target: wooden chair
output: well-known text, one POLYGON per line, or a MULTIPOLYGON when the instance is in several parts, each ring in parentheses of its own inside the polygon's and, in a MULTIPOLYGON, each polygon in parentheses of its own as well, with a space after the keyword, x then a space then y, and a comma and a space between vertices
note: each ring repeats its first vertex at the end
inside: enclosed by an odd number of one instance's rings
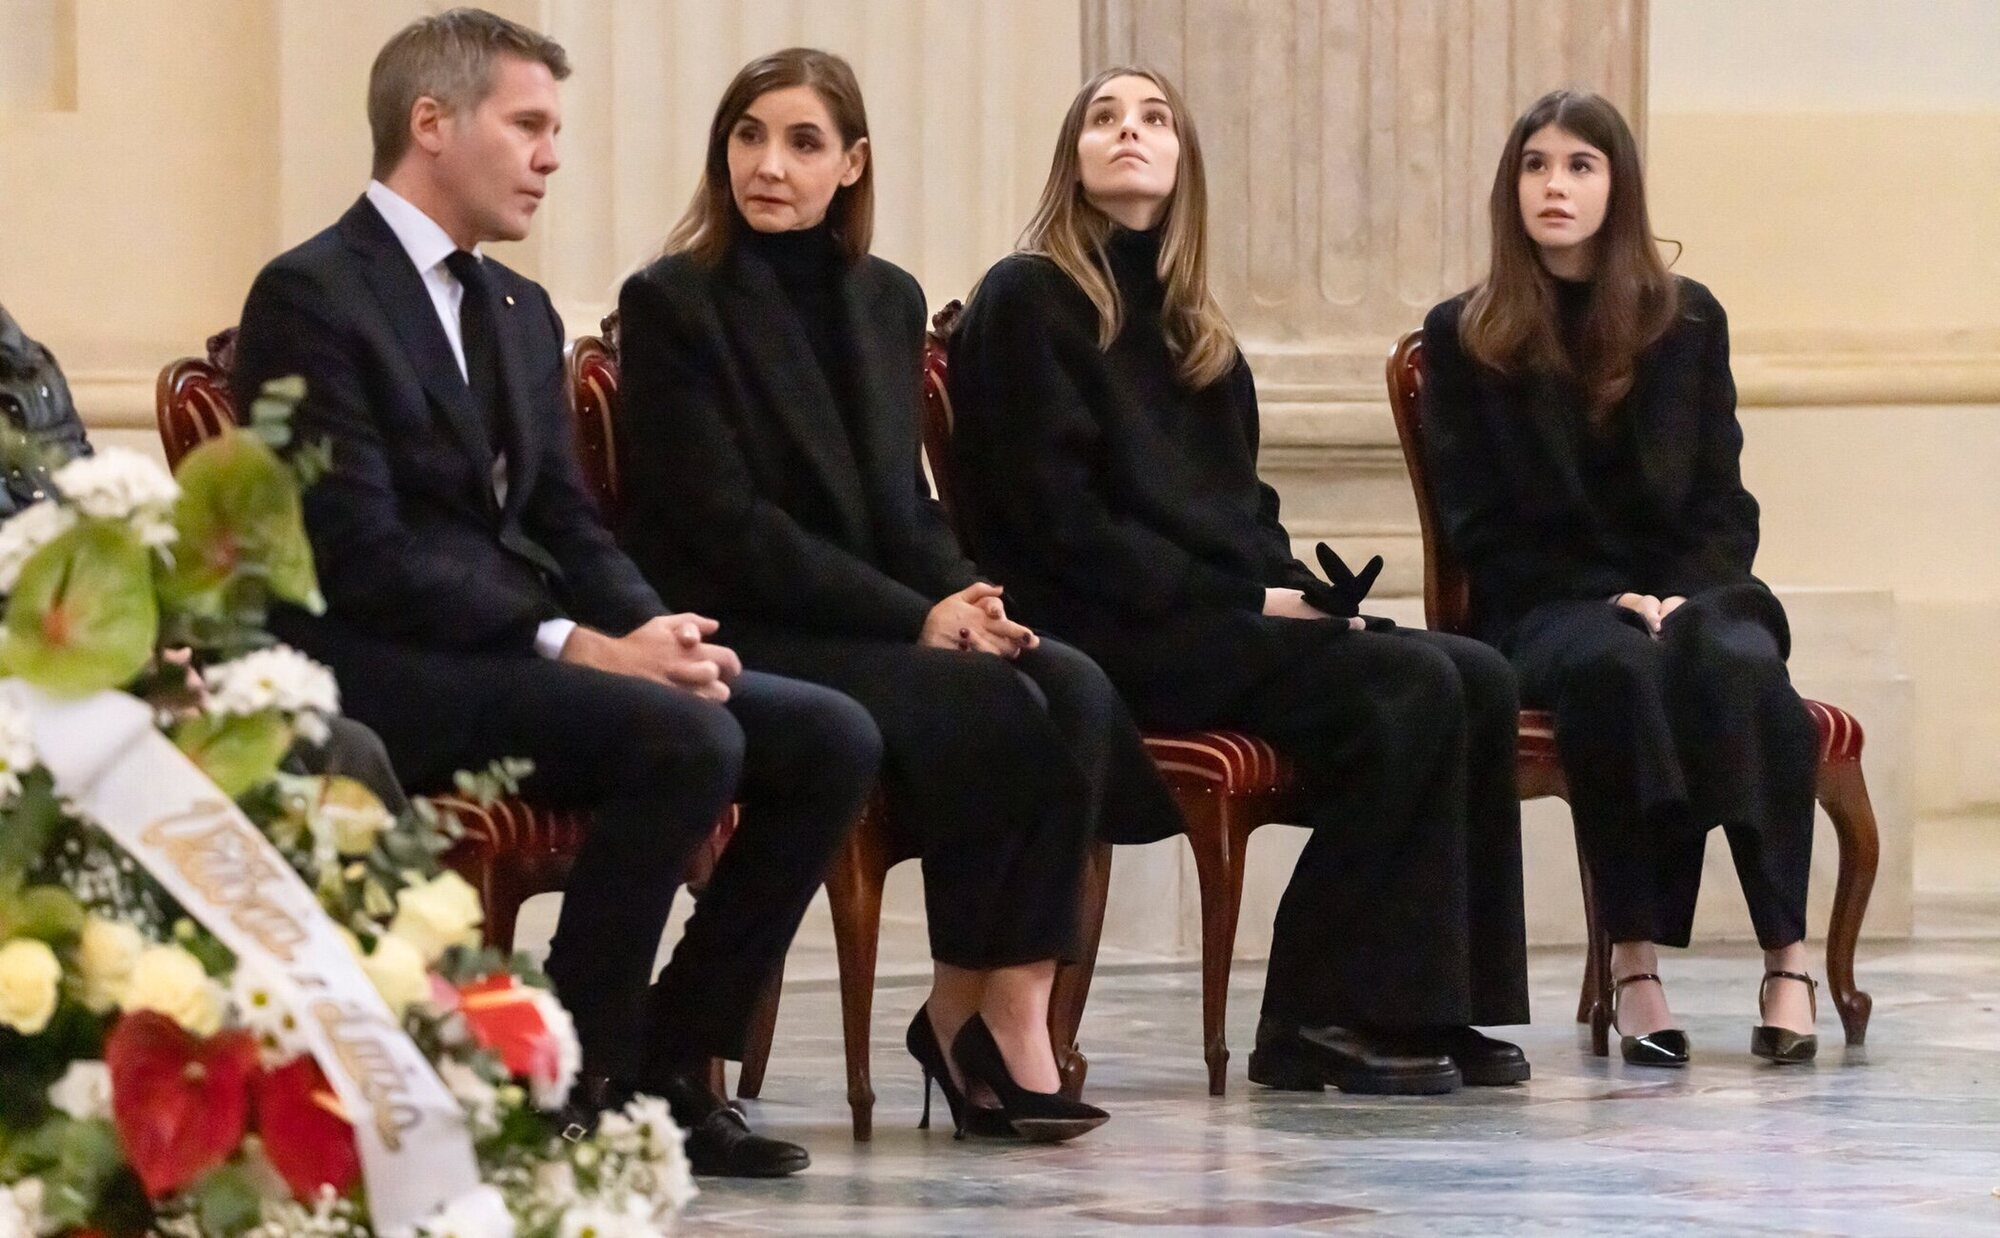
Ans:
MULTIPOLYGON (((1295 770, 1287 759, 1265 740, 1242 732, 1217 729, 1184 734, 1146 733, 1144 743, 1165 777, 1184 815, 1186 836, 1195 856, 1202 920, 1203 1047, 1211 1096, 1226 1093, 1228 1053, 1225 1031, 1228 988, 1241 903, 1248 836, 1263 824, 1303 821, 1305 814, 1295 770)), ((948 390, 948 338, 963 307, 954 300, 936 315, 925 345, 924 442, 942 505, 955 514, 960 491, 951 464, 950 442, 954 418, 948 390)), ((973 549, 962 522, 954 520, 966 547, 973 549)), ((1108 856, 1103 877, 1108 881, 1108 856)))
MULTIPOLYGON (((1839 846, 1839 869, 1827 949, 1827 980, 1849 1045, 1864 1044, 1872 1003, 1868 994, 1856 989, 1853 971, 1855 950, 1879 861, 1879 833, 1860 763, 1864 735, 1853 716, 1837 706, 1810 700, 1805 702, 1818 731, 1820 744, 1816 797, 1834 824, 1839 846)), ((1392 410, 1416 500, 1425 555, 1425 608, 1429 628, 1463 634, 1470 629, 1470 578, 1449 543, 1440 520, 1428 467, 1420 405, 1422 381, 1422 331, 1412 331, 1400 339, 1388 357, 1386 376, 1392 410)), ((1611 1000, 1610 943, 1599 922, 1587 866, 1580 853, 1589 941, 1585 973, 1577 1018, 1590 1025, 1594 1053, 1608 1055, 1611 1000)), ((1555 748, 1552 713, 1525 709, 1521 715, 1518 766, 1521 799, 1553 796, 1567 800, 1567 783, 1555 748)))

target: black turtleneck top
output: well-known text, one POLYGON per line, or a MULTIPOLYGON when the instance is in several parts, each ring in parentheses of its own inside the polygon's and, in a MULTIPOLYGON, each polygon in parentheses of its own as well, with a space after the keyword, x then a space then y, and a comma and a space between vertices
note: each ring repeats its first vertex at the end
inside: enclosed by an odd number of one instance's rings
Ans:
POLYGON ((1260 612, 1266 587, 1294 587, 1310 573, 1292 555, 1274 491, 1257 477, 1258 418, 1253 380, 1242 357, 1216 381, 1197 389, 1182 380, 1160 319, 1165 293, 1158 273, 1159 233, 1116 229, 1103 256, 1124 308, 1120 333, 1107 350, 1098 347, 1099 315, 1078 286, 1047 257, 1011 255, 986 274, 952 339, 950 375, 956 419, 954 445, 974 548, 985 566, 1030 612, 1053 617, 1058 631, 1084 629, 1083 611, 1104 622, 1137 623, 1192 609, 1260 612))
POLYGON ((856 436, 857 396, 852 379, 855 366, 850 332, 840 294, 840 275, 846 262, 827 219, 812 227, 784 232, 761 232, 745 227, 741 233, 741 243, 770 267, 809 344, 814 357, 835 396, 851 439, 856 436))

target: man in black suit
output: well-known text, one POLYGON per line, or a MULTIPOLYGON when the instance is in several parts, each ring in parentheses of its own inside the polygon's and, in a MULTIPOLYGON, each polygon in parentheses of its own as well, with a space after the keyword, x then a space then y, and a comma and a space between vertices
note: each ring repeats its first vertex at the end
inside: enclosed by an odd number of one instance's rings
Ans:
POLYGON ((460 9, 416 21, 383 47, 369 80, 375 180, 335 225, 270 263, 255 282, 242 317, 234 386, 247 399, 272 377, 302 374, 309 389, 295 425, 300 442, 329 441, 333 469, 304 496, 327 612, 277 616, 279 634, 334 668, 349 711, 379 731, 405 783, 420 790, 445 785, 453 771, 516 755, 536 763, 525 789, 542 800, 590 805, 596 820, 569 884, 547 966, 583 1040, 589 1100, 601 1107, 633 1089, 665 1096, 684 1127, 695 1172, 775 1177, 805 1167, 805 1149, 754 1135, 704 1082, 708 1057, 738 1057, 750 1009, 777 966, 876 770, 881 740, 867 714, 849 698, 816 686, 743 671, 707 618, 668 610, 605 530, 581 482, 565 411, 561 324, 544 289, 478 253, 479 243, 524 238, 556 160, 563 49, 539 34, 480 10, 460 9), (733 797, 745 814, 671 960, 646 995, 646 982, 683 864, 733 797))

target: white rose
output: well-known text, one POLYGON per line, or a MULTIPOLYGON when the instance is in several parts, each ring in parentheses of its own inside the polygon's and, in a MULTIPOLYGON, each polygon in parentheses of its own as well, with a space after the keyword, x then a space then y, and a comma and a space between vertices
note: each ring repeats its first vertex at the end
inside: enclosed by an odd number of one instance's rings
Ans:
POLYGON ((134 965, 146 944, 136 928, 129 924, 92 916, 87 920, 77 952, 77 966, 83 982, 82 1001, 90 1011, 101 1013, 118 1006, 134 965))
POLYGON ((20 937, 0 945, 0 1023, 28 1036, 37 1035, 46 1028, 57 1008, 62 970, 54 951, 43 941, 20 937))
POLYGON ((49 1102, 57 1109, 76 1120, 107 1118, 111 1115, 111 1080, 107 1065, 102 1061, 77 1060, 70 1063, 64 1075, 48 1091, 49 1102))
POLYGON ((411 1004, 428 1001, 432 992, 425 957, 407 940, 391 933, 377 937, 374 952, 361 959, 362 969, 397 1018, 401 1018, 411 1004))
POLYGON ((450 947, 456 945, 475 946, 479 944, 479 927, 484 921, 478 892, 455 872, 445 871, 430 881, 406 887, 397 893, 397 910, 390 926, 391 934, 403 938, 420 952, 426 964, 434 963, 450 947))
POLYGON ((221 988, 210 979, 196 957, 178 945, 154 945, 143 951, 134 965, 120 1005, 124 1011, 151 1010, 167 1015, 189 1032, 200 1037, 212 1036, 221 1026, 225 1004, 221 988))

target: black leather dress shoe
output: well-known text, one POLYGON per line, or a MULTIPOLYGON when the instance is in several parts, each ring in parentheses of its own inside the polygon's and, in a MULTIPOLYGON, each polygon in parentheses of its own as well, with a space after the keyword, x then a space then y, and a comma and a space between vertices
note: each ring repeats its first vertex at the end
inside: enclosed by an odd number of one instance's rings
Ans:
POLYGON ((1465 1086, 1505 1086, 1527 1081, 1531 1076, 1530 1065, 1523 1052, 1517 1045, 1486 1036, 1468 1025, 1437 1030, 1420 1035, 1410 1047, 1423 1051, 1445 1053, 1456 1063, 1465 1086))
POLYGON ((1260 1020, 1248 1071, 1251 1081, 1276 1089, 1319 1091, 1329 1084, 1344 1092, 1360 1094, 1429 1095, 1451 1092, 1461 1084, 1461 1073, 1447 1053, 1399 1051, 1366 1034, 1339 1027, 1302 1028, 1266 1017, 1260 1020))
POLYGON ((702 1076, 685 1072, 647 1081, 640 1089, 665 1099, 676 1123, 687 1132, 684 1149, 694 1175, 702 1176, 769 1178, 788 1176, 809 1167, 810 1154, 800 1145, 752 1133, 744 1115, 716 1096, 702 1076))
POLYGON ((603 1075, 579 1075, 573 1085, 566 1103, 555 1119, 557 1131, 562 1137, 573 1142, 580 1141, 593 1133, 604 1113, 623 1108, 634 1096, 633 1090, 603 1075))

